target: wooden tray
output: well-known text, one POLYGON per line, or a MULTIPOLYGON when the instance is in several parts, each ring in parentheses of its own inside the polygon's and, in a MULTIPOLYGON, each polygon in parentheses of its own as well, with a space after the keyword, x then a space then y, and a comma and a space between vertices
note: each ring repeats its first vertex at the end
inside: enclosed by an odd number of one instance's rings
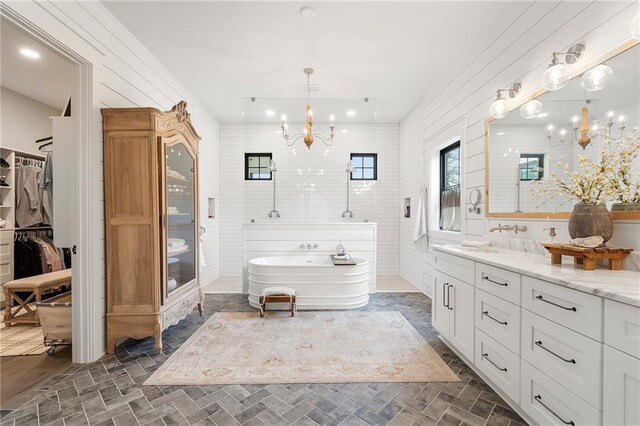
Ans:
POLYGON ((623 259, 634 249, 627 248, 602 246, 603 247, 591 248, 578 247, 568 244, 546 243, 542 245, 551 253, 551 263, 559 265, 562 263, 562 256, 573 256, 575 265, 582 265, 583 270, 594 270, 596 260, 603 259, 608 260, 608 269, 613 270, 622 270, 623 259))

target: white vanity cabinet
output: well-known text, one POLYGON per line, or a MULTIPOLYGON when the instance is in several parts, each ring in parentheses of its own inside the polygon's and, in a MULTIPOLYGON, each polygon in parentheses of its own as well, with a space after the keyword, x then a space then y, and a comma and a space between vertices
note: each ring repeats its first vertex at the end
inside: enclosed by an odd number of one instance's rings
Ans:
MULTIPOLYGON (((628 304, 612 300, 616 293, 606 285, 612 274, 616 274, 615 282, 640 283, 640 273, 599 271, 561 270, 529 255, 514 253, 476 253, 443 246, 434 249, 432 316, 433 325, 440 332, 442 340, 456 352, 482 377, 529 423, 541 425, 640 425, 640 302, 632 298, 628 304), (589 280, 595 283, 593 289, 577 290, 589 280), (571 273, 573 281, 565 277, 571 273)), ((638 289, 631 284, 631 293, 620 293, 625 297, 638 289)))

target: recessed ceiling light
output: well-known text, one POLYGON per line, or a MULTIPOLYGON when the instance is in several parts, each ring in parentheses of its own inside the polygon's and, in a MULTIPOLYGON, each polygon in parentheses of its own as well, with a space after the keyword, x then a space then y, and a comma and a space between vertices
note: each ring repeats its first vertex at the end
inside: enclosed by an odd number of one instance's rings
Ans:
POLYGON ((266 110, 265 113, 267 116, 273 116, 275 115, 275 111, 271 110, 266 110))
POLYGON ((536 118, 543 118, 548 116, 548 113, 540 113, 536 115, 536 118))
POLYGON ((316 12, 314 8, 309 6, 305 6, 300 9, 300 15, 305 18, 312 18, 314 15, 315 17, 316 12))
POLYGON ((346 133, 349 131, 347 129, 343 129, 342 128, 341 133, 346 133))
POLYGON ((505 132, 497 132, 498 137, 499 136, 501 136, 505 135, 505 132))
POLYGON ((31 49, 25 48, 20 49, 20 51, 22 55, 31 59, 38 59, 40 58, 40 54, 37 52, 31 49))
POLYGON ((356 112, 353 110, 348 110, 346 114, 348 115, 346 116, 352 117, 356 115, 356 112))

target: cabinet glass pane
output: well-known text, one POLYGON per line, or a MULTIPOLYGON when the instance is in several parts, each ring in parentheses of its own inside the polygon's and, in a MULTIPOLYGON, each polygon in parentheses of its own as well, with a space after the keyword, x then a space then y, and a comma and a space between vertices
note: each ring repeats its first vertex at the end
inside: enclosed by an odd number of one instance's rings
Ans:
POLYGON ((167 240, 167 257, 167 294, 196 278, 196 240, 195 217, 194 178, 195 162, 182 142, 166 147, 167 240))

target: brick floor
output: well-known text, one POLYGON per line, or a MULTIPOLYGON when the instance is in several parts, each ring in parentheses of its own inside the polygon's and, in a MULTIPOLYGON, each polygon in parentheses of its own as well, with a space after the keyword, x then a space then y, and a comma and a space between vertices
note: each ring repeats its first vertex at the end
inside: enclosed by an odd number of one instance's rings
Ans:
POLYGON ((390 425, 518 425, 526 423, 467 366, 441 342, 431 324, 430 299, 419 293, 379 293, 371 296, 370 304, 362 310, 399 310, 462 380, 457 383, 382 383, 259 385, 161 386, 143 386, 143 382, 215 312, 251 311, 245 296, 237 294, 207 294, 205 304, 205 315, 200 317, 194 312, 179 324, 168 329, 163 334, 163 353, 156 354, 152 339, 128 340, 119 347, 117 352, 91 364, 76 365, 33 390, 33 400, 16 410, 0 412, 0 424, 5 425, 194 425, 390 425))

